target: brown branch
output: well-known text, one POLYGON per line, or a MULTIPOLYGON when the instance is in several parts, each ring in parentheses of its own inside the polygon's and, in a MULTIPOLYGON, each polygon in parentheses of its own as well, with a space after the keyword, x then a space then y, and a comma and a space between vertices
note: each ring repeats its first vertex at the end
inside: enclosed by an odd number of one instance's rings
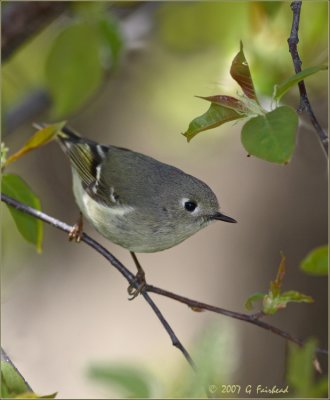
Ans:
MULTIPOLYGON (((151 285, 147 285, 141 293, 153 310, 159 319, 172 340, 172 344, 181 351, 190 365, 194 368, 193 362, 189 354, 178 339, 173 331, 147 292, 164 296, 185 304, 194 310, 206 310, 244 321, 269 331, 287 340, 295 343, 299 345, 303 345, 304 341, 291 335, 291 334, 259 319, 255 315, 251 315, 235 312, 211 305, 194 300, 185 297, 151 285)), ((13 207, 25 213, 33 216, 65 232, 70 232, 72 227, 40 211, 36 210, 1 193, 1 200, 8 205, 13 207)), ((117 259, 106 249, 93 239, 84 233, 81 240, 90 246, 106 258, 127 280, 130 284, 139 285, 134 280, 134 275, 117 259)), ((322 354, 328 354, 327 349, 317 348, 316 352, 322 354)))
POLYGON ((7 60, 19 47, 45 27, 50 22, 60 15, 69 4, 69 2, 61 1, 27 1, 9 2, 2 2, 1 33, 1 54, 3 62, 7 60))
MULTIPOLYGON (((151 285, 146 285, 146 291, 158 294, 165 297, 170 298, 177 301, 187 305, 191 308, 196 311, 203 311, 205 310, 230 317, 236 319, 244 321, 262 328, 267 330, 287 340, 295 343, 301 346, 304 344, 304 341, 300 339, 293 336, 287 332, 280 329, 270 324, 260 320, 260 315, 265 316, 261 313, 250 315, 246 314, 232 311, 208 304, 197 301, 168 291, 151 285)), ((317 348, 316 351, 322 354, 328 354, 327 350, 321 348, 317 348)))
MULTIPOLYGON (((306 111, 318 137, 322 145, 325 152, 326 156, 328 156, 328 136, 324 129, 321 126, 318 120, 315 115, 311 105, 309 101, 305 84, 303 80, 298 83, 300 98, 300 105, 298 109, 299 113, 300 112, 306 111)), ((301 68, 302 62, 299 55, 297 46, 299 42, 298 32, 299 30, 300 14, 302 3, 301 1, 293 1, 290 6, 293 13, 293 18, 290 36, 288 39, 289 49, 292 59, 294 66, 295 72, 297 73, 301 72, 301 68)))

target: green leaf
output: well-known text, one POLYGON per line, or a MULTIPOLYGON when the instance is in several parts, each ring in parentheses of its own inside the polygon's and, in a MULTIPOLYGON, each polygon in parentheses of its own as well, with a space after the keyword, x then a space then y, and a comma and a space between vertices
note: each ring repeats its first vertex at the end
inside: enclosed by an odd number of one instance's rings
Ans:
POLYGON ((214 128, 223 124, 227 122, 231 121, 245 117, 245 115, 241 114, 230 108, 224 107, 220 105, 212 103, 210 107, 207 112, 200 116, 196 118, 190 123, 187 131, 182 134, 186 137, 188 142, 195 136, 199 133, 206 130, 214 128))
POLYGON ((26 392, 32 393, 24 380, 17 370, 8 362, 1 358, 1 398, 12 398, 26 392))
POLYGON ((316 382, 313 365, 313 361, 315 357, 316 341, 313 339, 309 339, 302 348, 293 343, 289 343, 289 352, 287 372, 287 383, 291 389, 289 394, 294 394, 294 397, 301 398, 326 397, 327 393, 327 377, 323 377, 316 382))
POLYGON ((328 246, 321 246, 316 248, 309 253, 302 261, 300 265, 303 271, 310 275, 319 276, 324 276, 328 275, 328 246))
POLYGON ((10 163, 16 160, 32 150, 42 146, 52 141, 57 134, 63 127, 65 125, 65 121, 43 127, 37 131, 25 144, 20 150, 12 155, 6 160, 5 165, 6 167, 10 163))
POLYGON ((298 122, 298 117, 295 111, 291 107, 283 106, 263 115, 258 116, 251 119, 242 127, 241 138, 243 146, 249 154, 270 162, 285 164, 291 159, 296 143, 296 133, 298 122))
POLYGON ((138 368, 127 366, 110 366, 93 366, 89 368, 88 374, 90 378, 109 385, 116 385, 125 393, 125 397, 146 398, 150 398, 151 394, 150 382, 150 378, 138 368))
POLYGON ((248 310, 252 310, 253 308, 253 303, 259 300, 264 299, 264 298, 266 295, 267 294, 260 292, 258 292, 251 295, 246 299, 245 304, 245 308, 248 310))
MULTIPOLYGON (((23 179, 14 174, 5 174, 2 178, 2 192, 12 198, 36 209, 41 210, 41 206, 40 201, 23 179)), ((39 254, 42 250, 43 228, 42 221, 15 209, 13 207, 7 206, 12 216, 19 231, 27 241, 35 245, 39 254)))
POLYGON ((301 292, 290 290, 292 291, 287 291, 281 294, 278 301, 286 304, 290 302, 294 302, 301 303, 301 302, 310 303, 314 302, 314 299, 310 296, 300 293, 301 292))
POLYGON ((243 50, 243 44, 244 43, 240 42, 240 50, 233 60, 231 66, 230 73, 233 79, 239 84, 243 91, 246 96, 251 99, 258 103, 259 103, 256 95, 253 82, 248 63, 245 57, 243 50))
POLYGON ((80 107, 95 91, 101 83, 103 73, 100 58, 100 39, 99 34, 93 25, 85 21, 81 21, 65 28, 58 36, 55 40, 48 56, 46 64, 46 80, 54 102, 52 113, 53 117, 57 119, 74 111, 80 107))
POLYGON ((308 68, 307 68, 300 72, 288 78, 287 80, 280 84, 274 86, 274 91, 273 98, 278 101, 290 88, 294 86, 299 82, 312 75, 322 70, 327 70, 329 66, 325 65, 320 65, 308 68))

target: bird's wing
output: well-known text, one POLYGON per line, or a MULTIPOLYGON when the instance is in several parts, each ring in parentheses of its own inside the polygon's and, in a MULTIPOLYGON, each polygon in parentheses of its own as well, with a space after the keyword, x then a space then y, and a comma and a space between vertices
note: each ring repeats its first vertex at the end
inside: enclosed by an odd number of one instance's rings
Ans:
POLYGON ((68 128, 66 127, 57 135, 62 148, 70 160, 71 164, 75 169, 80 177, 83 188, 89 196, 99 203, 110 207, 115 205, 115 197, 112 195, 110 187, 105 180, 103 170, 104 163, 107 161, 107 154, 109 150, 109 147, 82 138, 68 128))

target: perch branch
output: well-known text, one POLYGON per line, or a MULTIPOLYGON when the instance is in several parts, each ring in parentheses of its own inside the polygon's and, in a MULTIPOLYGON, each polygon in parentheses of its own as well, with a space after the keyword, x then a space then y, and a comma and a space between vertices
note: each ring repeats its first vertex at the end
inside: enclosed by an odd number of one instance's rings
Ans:
MULTIPOLYGON (((18 210, 30 215, 43 221, 58 229, 68 233, 72 230, 71 226, 48 215, 40 211, 19 202, 2 193, 1 194, 1 200, 8 205, 18 210)), ((87 244, 108 260, 127 280, 131 284, 137 287, 138 283, 134 279, 135 277, 122 263, 100 244, 85 233, 83 233, 81 241, 87 244)), ((196 369, 193 361, 188 352, 182 344, 167 321, 164 317, 159 309, 146 291, 142 291, 141 294, 153 310, 159 320, 170 337, 173 345, 180 350, 193 369, 196 369)))
MULTIPOLYGON (((219 314, 244 321, 269 331, 287 340, 295 343, 299 345, 303 345, 304 341, 293 336, 289 333, 259 319, 255 315, 251 315, 235 312, 211 305, 194 300, 185 297, 154 286, 147 284, 145 288, 141 293, 156 314, 172 341, 172 344, 181 351, 190 365, 194 368, 193 362, 189 354, 178 339, 173 331, 155 304, 150 297, 148 293, 152 293, 164 296, 185 304, 194 310, 207 310, 219 314)), ((19 202, 1 193, 1 200, 8 205, 13 207, 23 212, 39 219, 65 232, 70 232, 72 227, 44 213, 19 202)), ((84 233, 81 240, 87 244, 102 255, 125 277, 129 283, 134 283, 134 275, 118 260, 106 249, 93 239, 84 233)), ((322 354, 328 354, 327 349, 317 348, 316 352, 322 354)), ((139 283, 135 282, 136 286, 139 283)))
MULTIPOLYGON (((323 129, 315 115, 309 100, 307 93, 306 87, 303 80, 298 83, 300 98, 300 105, 298 111, 301 112, 306 111, 325 152, 326 156, 328 156, 328 136, 324 129, 323 129)), ((299 55, 297 46, 299 42, 298 32, 299 30, 300 14, 302 3, 301 1, 293 1, 290 6, 293 13, 293 18, 290 36, 288 39, 289 51, 291 55, 292 59, 294 65, 295 73, 301 72, 301 68, 302 62, 299 55)))

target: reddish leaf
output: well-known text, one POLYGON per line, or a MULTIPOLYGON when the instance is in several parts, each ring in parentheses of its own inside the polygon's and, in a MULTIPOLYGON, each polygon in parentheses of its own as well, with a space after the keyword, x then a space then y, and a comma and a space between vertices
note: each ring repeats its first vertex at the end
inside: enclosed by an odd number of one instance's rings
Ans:
POLYGON ((286 269, 286 259, 285 255, 281 253, 281 260, 279 265, 277 274, 276 278, 274 282, 271 282, 271 290, 273 295, 275 296, 279 295, 283 280, 285 275, 286 269))
POLYGON ((219 95, 215 95, 213 96, 204 97, 202 96, 195 96, 197 97, 211 102, 218 105, 232 109, 239 112, 247 113, 247 109, 242 101, 235 98, 231 96, 219 95))
POLYGON ((252 99, 258 103, 259 103, 256 95, 251 75, 249 67, 243 51, 243 45, 240 41, 240 51, 235 57, 233 61, 231 66, 230 73, 232 77, 241 87, 244 93, 248 98, 252 99))

